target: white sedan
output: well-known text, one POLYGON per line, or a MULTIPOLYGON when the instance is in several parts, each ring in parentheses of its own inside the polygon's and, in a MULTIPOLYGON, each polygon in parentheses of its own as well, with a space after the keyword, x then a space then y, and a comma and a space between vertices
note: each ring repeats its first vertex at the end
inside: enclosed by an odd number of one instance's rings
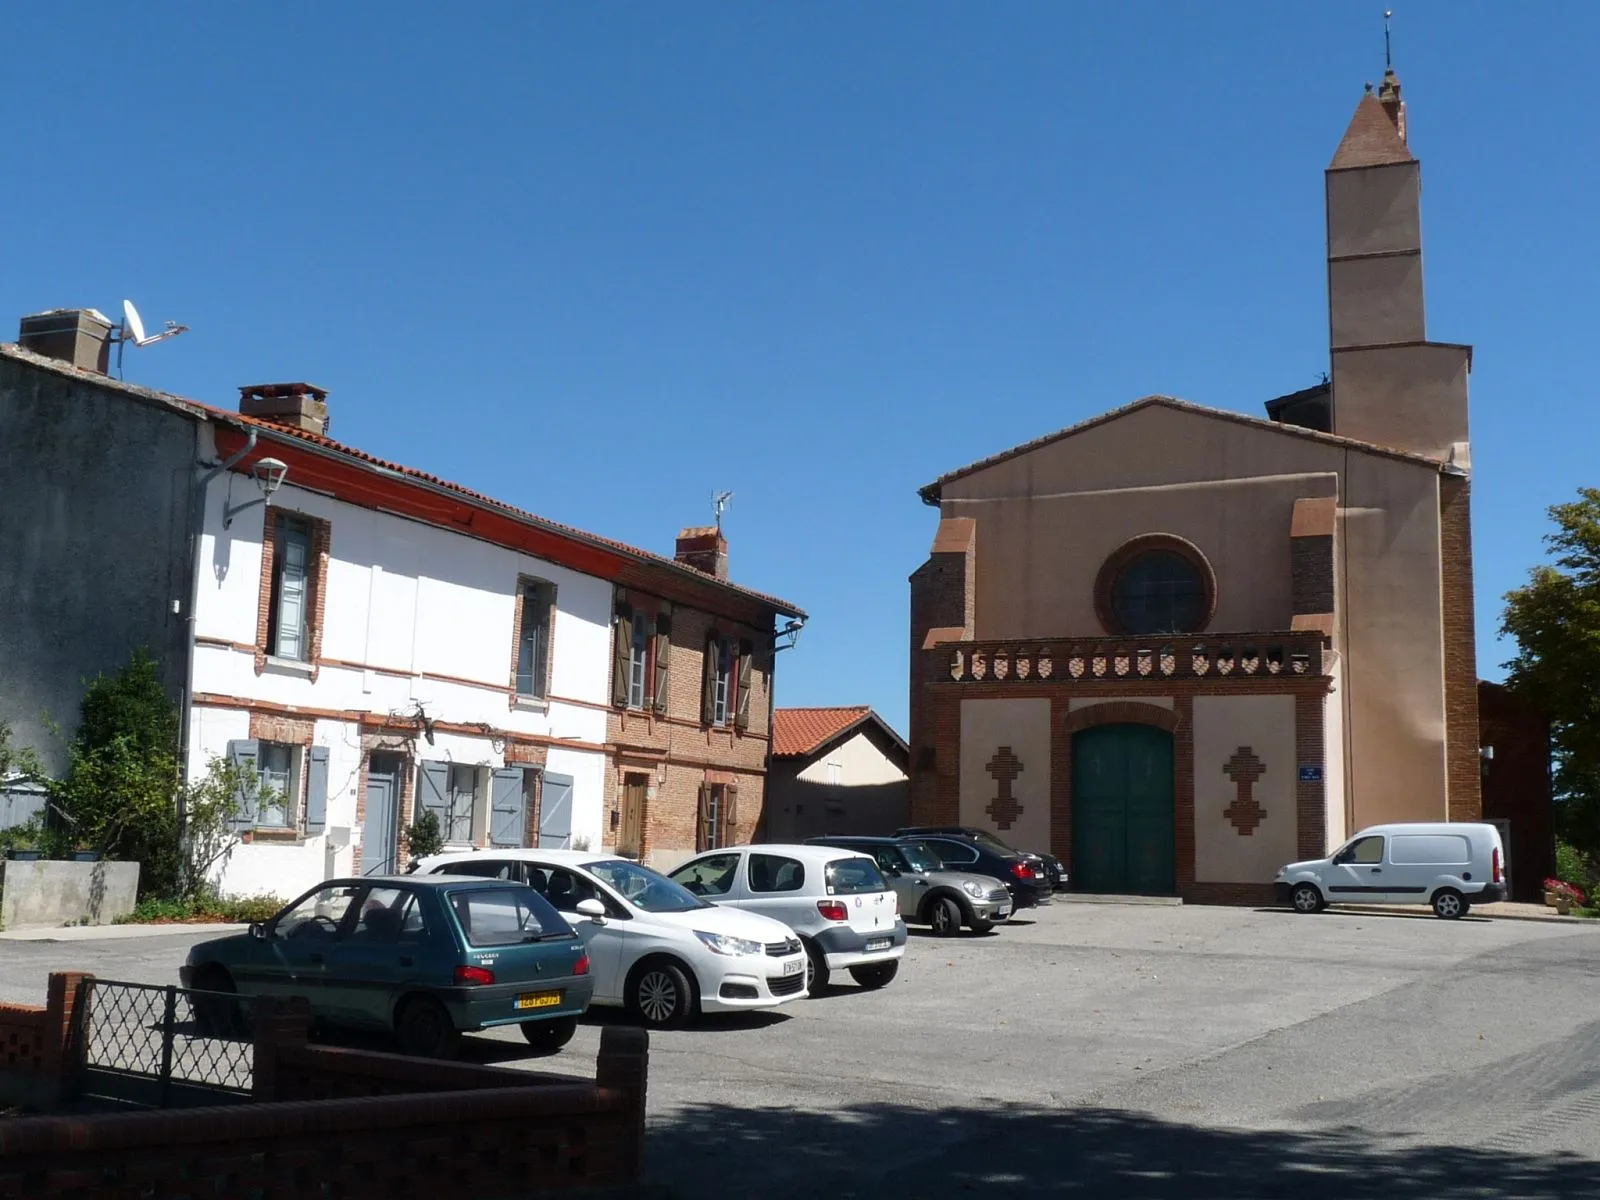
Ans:
POLYGON ((646 1027, 667 1028, 682 1025, 695 1012, 725 1012, 773 1008, 806 996, 807 958, 800 939, 782 922, 753 913, 712 905, 652 869, 609 854, 567 850, 509 849, 439 854, 420 861, 414 869, 426 873, 502 878, 530 884, 567 917, 588 948, 594 982, 593 1004, 625 1005, 646 1027))

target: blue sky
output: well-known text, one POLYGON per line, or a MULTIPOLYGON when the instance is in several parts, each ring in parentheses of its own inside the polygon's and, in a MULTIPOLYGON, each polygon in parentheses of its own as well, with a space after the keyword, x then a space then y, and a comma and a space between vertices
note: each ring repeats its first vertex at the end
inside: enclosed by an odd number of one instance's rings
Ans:
MULTIPOLYGON (((1259 415, 1264 399, 1313 383, 1327 366, 1322 172, 1367 81, 1382 74, 1381 6, 1360 4, 923 3, 77 6, 9 7, 0 101, 10 135, 0 191, 0 322, 46 307, 138 303, 150 325, 177 318, 191 334, 128 356, 128 379, 229 406, 240 383, 305 379, 329 388, 334 436, 597 532, 669 554, 677 527, 707 520, 714 489, 736 492, 726 523, 735 578, 806 607, 813 621, 778 670, 780 704, 870 703, 905 730, 908 574, 924 559, 936 519, 915 490, 948 469, 1154 391, 1259 415)), ((1594 482, 1598 417, 1586 362, 1595 316, 1599 4, 1405 3, 1395 15, 1395 54, 1423 172, 1429 336, 1477 345, 1472 384, 1480 669, 1498 675, 1500 598, 1540 556, 1547 506, 1594 482)))

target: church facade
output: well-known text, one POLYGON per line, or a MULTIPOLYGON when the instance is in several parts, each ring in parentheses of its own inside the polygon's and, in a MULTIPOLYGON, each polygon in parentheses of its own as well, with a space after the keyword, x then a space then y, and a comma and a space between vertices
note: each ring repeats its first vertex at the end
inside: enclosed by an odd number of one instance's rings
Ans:
POLYGON ((1472 348, 1428 340, 1424 326, 1420 223, 1420 165, 1409 149, 1399 83, 1392 71, 1362 98, 1326 174, 1330 363, 1328 383, 1268 402, 1265 419, 1155 395, 946 474, 921 491, 941 515, 928 560, 911 575, 912 821, 970 823, 1063 859, 1078 891, 1174 894, 1198 902, 1264 902, 1276 869, 1293 859, 1320 856, 1358 828, 1382 821, 1482 819, 1473 606, 1467 388, 1472 348))

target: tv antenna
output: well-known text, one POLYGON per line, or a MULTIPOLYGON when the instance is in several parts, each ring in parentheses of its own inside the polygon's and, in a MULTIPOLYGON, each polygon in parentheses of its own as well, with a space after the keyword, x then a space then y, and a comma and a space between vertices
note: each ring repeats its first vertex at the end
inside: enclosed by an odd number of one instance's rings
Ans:
POLYGON ((714 495, 714 504, 716 527, 720 534, 722 523, 722 517, 734 494, 732 491, 722 491, 714 495))
POLYGON ((121 372, 123 348, 129 341, 137 347, 143 347, 188 331, 188 327, 169 320, 161 332, 147 335, 141 316, 131 300, 125 299, 123 303, 124 320, 114 331, 110 338, 117 344, 119 377, 121 372))

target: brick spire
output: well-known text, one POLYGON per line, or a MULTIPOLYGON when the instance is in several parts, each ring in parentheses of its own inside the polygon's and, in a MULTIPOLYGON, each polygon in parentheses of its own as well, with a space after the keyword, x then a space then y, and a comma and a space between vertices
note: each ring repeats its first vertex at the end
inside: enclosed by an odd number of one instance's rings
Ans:
POLYGON ((1359 103, 1330 165, 1330 169, 1376 166, 1415 160, 1404 139, 1405 109, 1400 97, 1400 83, 1391 70, 1386 73, 1382 91, 1376 96, 1369 90, 1359 103))

